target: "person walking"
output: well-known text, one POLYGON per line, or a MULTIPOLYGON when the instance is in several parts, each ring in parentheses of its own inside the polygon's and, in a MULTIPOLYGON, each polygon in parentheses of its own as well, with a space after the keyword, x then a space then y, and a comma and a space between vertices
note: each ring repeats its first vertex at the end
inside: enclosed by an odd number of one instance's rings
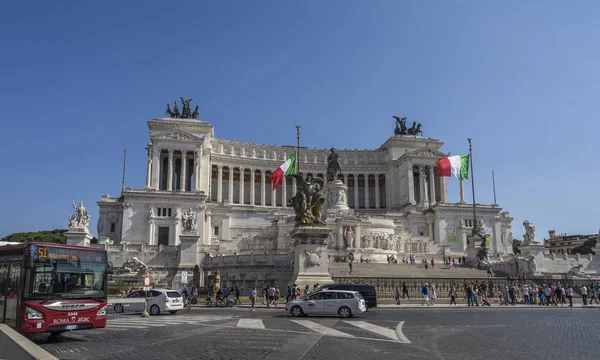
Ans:
POLYGON ((466 285, 465 289, 467 300, 467 306, 470 307, 474 306, 473 301, 473 290, 471 286, 472 285, 466 285))
POLYGON ((407 298, 410 299, 410 297, 408 291, 407 283, 405 282, 403 282, 402 287, 402 299, 404 299, 405 294, 407 298))
POLYGON ((595 287, 594 287, 592 283, 590 286, 590 297, 589 304, 591 305, 593 301, 596 301, 597 304, 599 304, 598 299, 598 293, 595 287))
POLYGON ((398 287, 396 287, 395 295, 395 299, 396 305, 400 305, 400 291, 398 287))
POLYGON ((429 301, 429 290, 428 285, 426 282, 423 287, 421 292, 422 292, 423 299, 422 306, 426 303, 429 307, 430 306, 429 301))
POLYGON ((430 292, 431 305, 435 305, 435 302, 437 298, 437 294, 435 284, 432 284, 430 292))
POLYGON ((583 305, 587 305, 587 301, 588 291, 587 287, 584 285, 582 285, 580 289, 581 295, 582 295, 583 305))
POLYGON ((451 300, 450 301, 450 306, 454 303, 455 306, 457 306, 456 301, 456 290, 454 286, 452 286, 448 295, 449 296, 451 300))
POLYGON ((257 293, 255 286, 251 292, 250 296, 251 304, 251 311, 254 311, 256 301, 257 293))
POLYGON ((568 299, 569 303, 569 307, 573 307, 573 288, 568 284, 567 283, 566 294, 566 295, 568 299))

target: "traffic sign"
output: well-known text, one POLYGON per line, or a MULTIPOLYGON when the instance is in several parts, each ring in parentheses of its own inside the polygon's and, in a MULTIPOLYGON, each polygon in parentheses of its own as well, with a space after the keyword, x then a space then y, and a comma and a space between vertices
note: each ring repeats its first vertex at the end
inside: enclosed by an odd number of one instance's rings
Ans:
POLYGON ((181 274, 181 281, 183 284, 187 284, 188 280, 188 272, 186 271, 182 271, 181 274))
POLYGON ((149 276, 145 276, 144 279, 144 285, 145 287, 149 287, 150 285, 150 278, 149 276))

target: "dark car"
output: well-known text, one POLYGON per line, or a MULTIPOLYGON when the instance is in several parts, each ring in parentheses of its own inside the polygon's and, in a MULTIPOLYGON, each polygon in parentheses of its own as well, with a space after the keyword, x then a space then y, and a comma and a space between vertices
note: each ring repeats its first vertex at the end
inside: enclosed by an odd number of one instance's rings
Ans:
POLYGON ((367 308, 372 308, 377 307, 377 295, 375 287, 373 285, 361 284, 329 284, 318 287, 317 291, 324 290, 344 290, 357 291, 362 295, 366 302, 367 308))

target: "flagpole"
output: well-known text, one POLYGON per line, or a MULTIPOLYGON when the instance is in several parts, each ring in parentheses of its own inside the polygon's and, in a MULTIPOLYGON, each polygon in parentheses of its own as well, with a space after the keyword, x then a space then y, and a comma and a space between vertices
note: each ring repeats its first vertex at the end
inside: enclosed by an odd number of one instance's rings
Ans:
POLYGON ((493 184, 494 200, 494 205, 497 205, 496 196, 495 179, 495 175, 493 170, 492 172, 493 184))
POLYGON ((297 143, 296 162, 296 173, 299 174, 300 174, 299 154, 300 144, 300 130, 301 126, 296 125, 297 133, 297 143))
POLYGON ((124 148, 123 164, 122 179, 122 193, 124 190, 125 175, 126 167, 126 148, 124 148))
POLYGON ((477 233, 477 229, 476 208, 475 194, 474 185, 474 175, 473 166, 472 147, 471 138, 468 138, 469 146, 469 154, 471 173, 472 188, 473 208, 473 217, 474 215, 473 222, 472 234, 474 237, 477 233))

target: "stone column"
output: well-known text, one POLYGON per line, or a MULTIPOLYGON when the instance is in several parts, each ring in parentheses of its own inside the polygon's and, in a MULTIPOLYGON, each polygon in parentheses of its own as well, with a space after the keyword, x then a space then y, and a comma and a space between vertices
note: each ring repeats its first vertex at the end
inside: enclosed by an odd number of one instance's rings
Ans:
POLYGON ((284 174, 282 181, 282 186, 283 184, 282 191, 282 207, 287 207, 287 203, 286 205, 287 199, 286 201, 287 195, 287 179, 284 174))
POLYGON ((181 165, 180 176, 181 174, 180 187, 181 191, 185 192, 186 190, 187 167, 187 150, 181 150, 182 154, 181 161, 181 165))
POLYGON ((414 172, 414 168, 411 162, 409 162, 408 167, 408 172, 407 176, 408 182, 409 202, 413 205, 416 205, 415 196, 414 197, 415 192, 414 185, 414 179, 413 175, 414 172))
POLYGON ((255 205, 255 170, 256 169, 252 168, 249 170, 251 171, 250 176, 251 187, 250 188, 250 205, 255 205))
POLYGON ((419 181, 420 199, 419 204, 422 205, 425 203, 425 180, 423 175, 424 173, 424 169, 423 165, 418 165, 419 173, 419 181))
MULTIPOLYGON (((195 166, 194 171, 194 191, 200 191, 201 187, 202 160, 203 152, 202 146, 195 150, 194 155, 194 161, 195 166)), ((212 164, 209 164, 209 185, 212 181, 212 164)), ((209 199, 211 196, 211 194, 208 194, 209 199)), ((208 187, 210 188, 210 184, 208 187)), ((212 192, 212 187, 211 190, 212 192)))
POLYGON ((431 242, 434 242, 434 229, 433 224, 434 226, 434 220, 432 219, 427 219, 429 235, 429 238, 431 242))
POLYGON ((245 190, 244 176, 245 168, 240 168, 239 191, 239 204, 244 204, 245 190))
POLYGON ((430 165, 429 168, 429 173, 430 181, 429 179, 430 195, 430 206, 432 206, 436 204, 436 195, 435 182, 434 167, 430 165))
POLYGON ((348 186, 348 174, 344 173, 343 175, 343 179, 345 180, 343 180, 345 185, 348 186))
POLYGON ((152 160, 152 172, 151 187, 156 190, 160 190, 160 175, 161 161, 160 157, 161 153, 161 149, 157 146, 155 145, 151 148, 153 149, 152 160))
POLYGON ((173 191, 173 156, 174 150, 169 148, 168 153, 168 170, 167 189, 169 191, 173 191))
POLYGON ((266 206, 266 197, 265 180, 266 174, 264 169, 261 169, 261 204, 262 206, 266 206))
POLYGON ((147 159, 147 171, 146 184, 145 189, 150 189, 151 187, 152 173, 152 159, 153 161, 152 147, 148 145, 147 152, 148 150, 147 159))
POLYGON ((234 200, 233 193, 233 184, 234 168, 233 166, 229 166, 229 184, 228 188, 229 188, 228 200, 232 205, 233 203, 233 198, 234 200))
POLYGON ((364 174, 365 184, 365 209, 369 209, 370 208, 369 189, 369 174, 367 173, 364 174))
POLYGON ((223 185, 222 181, 223 173, 223 165, 219 165, 221 164, 217 165, 218 171, 217 191, 217 202, 222 202, 223 200, 222 195, 223 185))
MULTIPOLYGON (((356 226, 355 229, 355 247, 357 251, 361 249, 361 230, 360 226, 356 226)), ((355 257, 360 257, 360 255, 356 254, 355 253, 355 257)))
POLYGON ((276 188, 272 190, 271 199, 271 206, 277 206, 276 200, 276 196, 277 190, 276 188))
POLYGON ((292 178, 292 196, 295 196, 297 191, 297 187, 296 178, 292 178))
POLYGON ((465 204, 464 195, 463 179, 460 177, 459 178, 460 197, 460 202, 461 204, 465 204))
POLYGON ((374 175, 375 179, 375 208, 378 209, 380 208, 380 197, 379 190, 380 192, 379 178, 380 174, 375 173, 377 174, 374 175))
POLYGON ((354 173, 353 175, 354 181, 354 203, 353 205, 355 210, 360 208, 359 207, 360 203, 359 204, 359 199, 358 180, 358 174, 354 173))

